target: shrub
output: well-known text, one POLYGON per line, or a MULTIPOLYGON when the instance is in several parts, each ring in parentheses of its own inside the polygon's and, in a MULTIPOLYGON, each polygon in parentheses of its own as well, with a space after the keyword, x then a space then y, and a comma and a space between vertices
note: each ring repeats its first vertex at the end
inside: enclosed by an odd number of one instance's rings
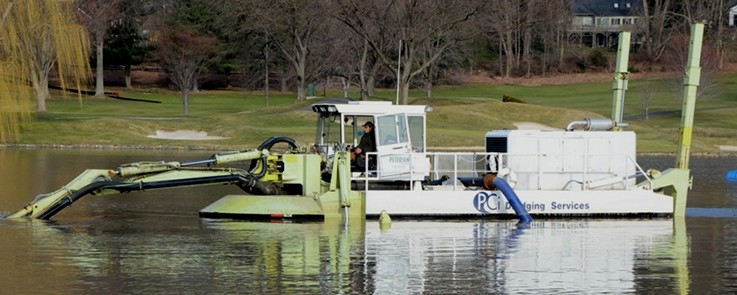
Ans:
POLYGON ((610 65, 609 64, 608 58, 605 53, 600 50, 593 50, 589 55, 589 59, 592 65, 596 67, 606 68, 610 65))
POLYGON ((520 99, 510 96, 506 95, 503 95, 502 101, 505 102, 523 103, 527 103, 526 102, 520 99))

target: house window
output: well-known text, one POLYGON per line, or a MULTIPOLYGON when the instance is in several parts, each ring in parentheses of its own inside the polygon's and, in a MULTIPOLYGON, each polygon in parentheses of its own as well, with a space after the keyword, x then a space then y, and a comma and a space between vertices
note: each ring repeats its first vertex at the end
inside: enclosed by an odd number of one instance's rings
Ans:
POLYGON ((631 3, 626 3, 626 7, 629 8, 631 8, 631 3))
POLYGON ((614 5, 614 8, 619 8, 619 4, 617 3, 612 4, 614 5))
POLYGON ((620 25, 621 23, 621 19, 619 18, 612 18, 611 22, 613 26, 614 25, 620 25))
POLYGON ((632 24, 632 19, 630 18, 624 18, 623 20, 623 24, 626 25, 632 24))

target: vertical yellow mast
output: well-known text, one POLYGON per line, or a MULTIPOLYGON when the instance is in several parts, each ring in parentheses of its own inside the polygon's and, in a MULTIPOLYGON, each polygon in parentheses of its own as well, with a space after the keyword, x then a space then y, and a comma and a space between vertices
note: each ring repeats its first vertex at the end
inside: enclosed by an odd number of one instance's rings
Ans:
POLYGON ((664 189, 667 193, 673 197, 674 210, 673 215, 678 218, 685 216, 687 201, 687 195, 692 183, 692 179, 688 168, 692 138, 693 124, 695 107, 696 93, 700 78, 700 68, 699 64, 700 60, 704 28, 703 23, 694 23, 691 28, 691 37, 688 60, 684 78, 684 94, 682 110, 681 136, 676 157, 676 167, 665 171, 656 175, 651 175, 652 189, 664 189))
POLYGON ((676 167, 682 169, 688 169, 690 154, 690 148, 692 141, 692 135, 696 96, 696 92, 699 85, 701 72, 700 61, 704 26, 703 23, 694 23, 691 28, 691 38, 687 65, 683 82, 684 92, 682 111, 681 132, 681 136, 678 147, 676 167))
POLYGON ((611 118, 614 122, 614 129, 619 131, 619 127, 623 120, 623 113, 625 93, 627 89, 628 73, 628 62, 630 46, 631 33, 628 31, 622 31, 619 36, 619 40, 616 65, 613 86, 613 95, 612 114, 611 118))
POLYGON ((680 185, 682 192, 678 192, 674 197, 674 234, 676 246, 676 268, 679 275, 678 280, 679 294, 690 294, 690 285, 688 263, 688 245, 685 221, 685 214, 688 188, 690 188, 691 180, 689 165, 695 107, 696 94, 700 81, 701 70, 700 61, 704 27, 704 23, 694 23, 691 27, 691 35, 688 59, 683 82, 683 99, 681 129, 681 136, 678 147, 676 163, 676 170, 681 171, 682 176, 680 185))

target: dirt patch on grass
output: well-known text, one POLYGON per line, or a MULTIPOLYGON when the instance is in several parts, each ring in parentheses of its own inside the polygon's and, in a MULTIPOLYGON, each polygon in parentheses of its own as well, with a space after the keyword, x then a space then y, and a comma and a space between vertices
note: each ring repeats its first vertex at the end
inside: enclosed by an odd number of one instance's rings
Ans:
POLYGON ((737 146, 720 145, 719 148, 720 151, 733 152, 737 152, 737 146))
POLYGON ((227 139, 227 137, 213 136, 208 135, 206 131, 184 130, 157 130, 155 134, 146 136, 149 138, 163 139, 174 140, 214 140, 227 139))

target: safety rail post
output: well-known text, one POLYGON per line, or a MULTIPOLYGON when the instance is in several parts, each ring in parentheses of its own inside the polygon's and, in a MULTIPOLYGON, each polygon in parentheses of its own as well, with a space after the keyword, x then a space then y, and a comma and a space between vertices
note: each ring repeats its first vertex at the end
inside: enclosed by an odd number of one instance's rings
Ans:
POLYGON ((453 173, 454 178, 453 176, 454 191, 457 190, 458 174, 458 154, 456 153, 457 154, 453 154, 453 162, 454 166, 453 173))

